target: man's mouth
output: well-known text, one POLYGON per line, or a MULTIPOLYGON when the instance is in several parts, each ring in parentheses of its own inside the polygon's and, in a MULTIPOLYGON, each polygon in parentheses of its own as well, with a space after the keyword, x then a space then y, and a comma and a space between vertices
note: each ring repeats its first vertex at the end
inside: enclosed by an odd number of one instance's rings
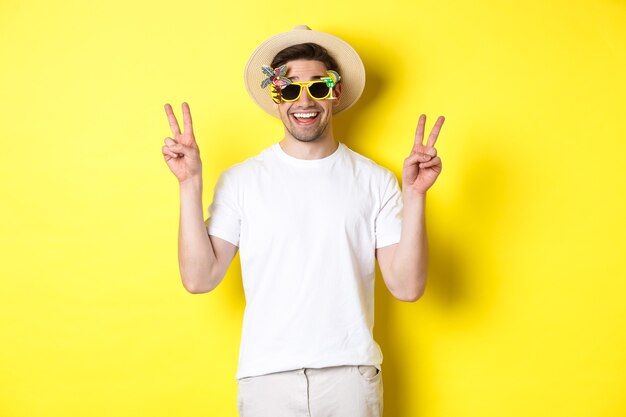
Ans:
POLYGON ((294 119, 296 124, 298 125, 305 126, 313 124, 317 118, 319 114, 318 112, 299 112, 297 113, 293 113, 291 114, 294 119))

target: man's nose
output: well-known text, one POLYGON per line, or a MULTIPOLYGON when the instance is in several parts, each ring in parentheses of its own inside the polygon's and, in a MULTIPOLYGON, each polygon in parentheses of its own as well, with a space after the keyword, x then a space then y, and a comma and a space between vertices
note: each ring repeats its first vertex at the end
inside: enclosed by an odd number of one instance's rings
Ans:
POLYGON ((313 104, 313 100, 309 95, 307 87, 303 86, 302 87, 301 95, 297 101, 298 104, 304 107, 313 104))

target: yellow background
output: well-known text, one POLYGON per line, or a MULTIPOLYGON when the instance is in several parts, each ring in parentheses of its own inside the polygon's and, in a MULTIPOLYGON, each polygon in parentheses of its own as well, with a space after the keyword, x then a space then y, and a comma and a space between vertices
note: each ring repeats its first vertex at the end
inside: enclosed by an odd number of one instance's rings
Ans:
POLYGON ((444 169, 428 198, 427 218, 432 258, 426 295, 415 304, 396 302, 377 276, 375 336, 384 351, 385 416, 389 417, 626 416, 626 257, 625 249, 626 175, 626 3, 622 0, 578 1, 416 1, 296 3, 282 2, 119 1, 61 2, 2 0, 0 7, 0 108, 2 135, 0 241, 0 415, 4 417, 59 416, 236 416, 236 368, 244 302, 238 256, 223 283, 211 294, 191 295, 182 288, 177 266, 178 184, 161 157, 162 140, 170 134, 162 104, 171 102, 179 119, 181 101, 190 103, 204 168, 204 206, 209 205, 219 172, 282 139, 281 123, 266 116, 248 97, 242 82, 243 68, 250 53, 266 38, 300 23, 336 34, 351 43, 361 54, 368 72, 368 83, 360 104, 336 119, 336 136, 353 149, 400 174, 403 160, 410 151, 418 115, 426 112, 428 131, 439 113, 447 117, 437 145, 444 169))

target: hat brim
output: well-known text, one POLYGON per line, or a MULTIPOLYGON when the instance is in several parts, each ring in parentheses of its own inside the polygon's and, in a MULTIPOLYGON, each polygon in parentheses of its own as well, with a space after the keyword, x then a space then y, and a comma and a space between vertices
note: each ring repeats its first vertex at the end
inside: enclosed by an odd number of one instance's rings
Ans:
POLYGON ((357 52, 347 43, 341 39, 328 33, 311 30, 305 26, 298 26, 293 30, 273 36, 261 44, 252 54, 245 67, 244 74, 245 85, 249 95, 264 111, 274 117, 279 117, 277 107, 270 97, 269 88, 261 88, 261 83, 267 76, 262 73, 261 65, 270 65, 277 53, 290 46, 303 43, 315 43, 325 48, 336 61, 340 68, 338 71, 342 78, 342 86, 341 97, 338 104, 333 109, 333 115, 351 107, 360 97, 363 91, 365 83, 365 71, 363 63, 357 52))

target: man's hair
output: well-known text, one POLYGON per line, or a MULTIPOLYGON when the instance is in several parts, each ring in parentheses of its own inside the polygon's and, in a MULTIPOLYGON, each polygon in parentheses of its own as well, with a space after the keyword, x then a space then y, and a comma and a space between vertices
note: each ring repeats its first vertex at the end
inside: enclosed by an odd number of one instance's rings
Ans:
POLYGON ((334 58, 330 55, 326 49, 319 45, 314 43, 303 43, 288 47, 277 53, 271 64, 271 68, 276 68, 287 63, 287 62, 300 59, 304 60, 319 61, 325 64, 327 70, 333 70, 341 73, 340 69, 334 58))

